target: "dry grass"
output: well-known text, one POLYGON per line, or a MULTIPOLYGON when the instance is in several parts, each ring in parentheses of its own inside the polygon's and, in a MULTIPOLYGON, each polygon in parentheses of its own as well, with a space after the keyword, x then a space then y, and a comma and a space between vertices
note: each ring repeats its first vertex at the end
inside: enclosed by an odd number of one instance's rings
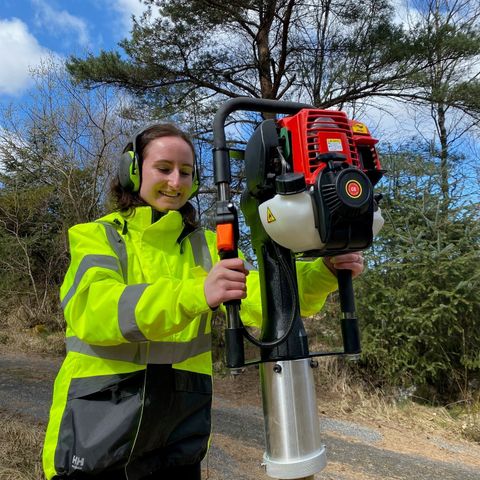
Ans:
MULTIPOLYGON (((412 431, 436 432, 452 439, 465 440, 480 444, 480 391, 477 391, 476 398, 466 394, 464 401, 460 401, 453 405, 437 406, 429 405, 425 399, 415 397, 413 392, 405 397, 397 391, 382 391, 355 378, 346 360, 339 357, 325 357, 319 360, 319 367, 316 371, 317 396, 323 410, 328 415, 359 419, 372 423, 383 421, 409 426, 412 431)), ((327 351, 342 349, 334 347, 342 344, 339 328, 329 319, 338 317, 338 302, 328 301, 322 313, 310 319, 306 324, 311 351, 327 351)))
POLYGON ((43 442, 45 425, 35 423, 30 420, 26 420, 0 411, 0 430, 2 433, 2 440, 0 443, 0 480, 43 480, 43 476, 41 464, 41 450, 43 442))
POLYGON ((42 318, 45 316, 39 316, 23 306, 19 307, 1 315, 0 326, 0 343, 3 350, 14 352, 25 352, 43 355, 62 355, 65 350, 64 338, 65 336, 64 332, 60 326, 63 320, 60 320, 54 313, 52 318, 42 318))
POLYGON ((453 409, 451 405, 443 406, 430 406, 416 402, 414 396, 404 399, 396 391, 386 392, 367 386, 349 375, 348 368, 344 368, 342 359, 331 357, 320 360, 319 366, 316 370, 317 399, 321 413, 329 416, 362 422, 376 426, 381 425, 397 425, 411 432, 433 437, 437 435, 453 441, 467 441, 480 444, 480 401, 458 402, 453 409))
MULTIPOLYGON (((0 410, 0 480, 44 480, 41 462, 41 452, 43 444, 45 425, 0 410)), ((21 305, 0 314, 0 345, 2 352, 16 354, 21 353, 58 356, 65 352, 64 333, 60 327, 60 319, 53 317, 47 318, 21 305)))

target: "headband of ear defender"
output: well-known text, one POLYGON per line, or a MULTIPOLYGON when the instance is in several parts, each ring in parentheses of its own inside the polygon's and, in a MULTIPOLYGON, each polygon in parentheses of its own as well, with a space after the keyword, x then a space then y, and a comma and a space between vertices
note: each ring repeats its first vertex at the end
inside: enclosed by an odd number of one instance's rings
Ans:
MULTIPOLYGON (((136 131, 124 149, 119 162, 118 177, 120 184, 124 190, 131 192, 137 192, 140 190, 141 180, 141 159, 138 151, 137 144, 139 138, 144 132, 159 124, 154 122, 153 124, 149 124, 136 131)), ((189 199, 193 197, 198 193, 199 187, 199 179, 197 174, 196 155, 194 155, 194 162, 192 176, 193 177, 192 188, 189 199)))

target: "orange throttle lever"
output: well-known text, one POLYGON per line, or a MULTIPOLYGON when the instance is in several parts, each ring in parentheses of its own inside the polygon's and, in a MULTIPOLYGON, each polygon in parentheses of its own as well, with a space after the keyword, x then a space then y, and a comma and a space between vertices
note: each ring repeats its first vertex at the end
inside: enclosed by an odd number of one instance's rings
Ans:
MULTIPOLYGON (((239 373, 234 369, 239 369, 245 365, 243 337, 243 328, 240 317, 240 300, 234 300, 225 302, 227 327, 225 331, 226 355, 226 363, 228 368, 233 369, 231 373, 239 373)), ((237 246, 238 238, 238 219, 235 207, 232 203, 221 201, 217 205, 217 225, 216 229, 217 237, 217 247, 219 255, 221 259, 232 258, 238 257, 238 250, 237 246)))
POLYGON ((226 253, 236 252, 234 225, 231 223, 225 223, 223 224, 218 224, 216 229, 217 239, 217 248, 219 253, 222 258, 229 258, 229 255, 226 253))

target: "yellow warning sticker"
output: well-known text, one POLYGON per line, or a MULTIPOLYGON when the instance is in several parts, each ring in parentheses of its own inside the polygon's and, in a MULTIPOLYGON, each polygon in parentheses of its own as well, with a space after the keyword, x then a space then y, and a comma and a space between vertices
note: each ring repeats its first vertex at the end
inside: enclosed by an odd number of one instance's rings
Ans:
POLYGON ((271 223, 276 221, 276 219, 269 207, 267 207, 267 223, 271 223))
POLYGON ((369 134, 369 132, 365 124, 359 122, 355 122, 352 126, 352 129, 354 133, 365 134, 369 134))

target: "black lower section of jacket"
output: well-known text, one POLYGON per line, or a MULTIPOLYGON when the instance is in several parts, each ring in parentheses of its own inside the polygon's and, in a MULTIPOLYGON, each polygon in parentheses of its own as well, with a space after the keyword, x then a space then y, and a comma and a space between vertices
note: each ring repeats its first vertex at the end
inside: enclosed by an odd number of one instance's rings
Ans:
POLYGON ((116 477, 138 480, 158 470, 165 468, 199 463, 206 454, 211 426, 211 407, 212 395, 211 376, 173 369, 171 365, 148 365, 146 370, 127 374, 103 376, 72 380, 65 411, 62 419, 55 459, 55 465, 58 475, 54 479, 86 479, 98 476, 106 478, 109 473, 125 471, 125 464, 128 477, 116 477))

